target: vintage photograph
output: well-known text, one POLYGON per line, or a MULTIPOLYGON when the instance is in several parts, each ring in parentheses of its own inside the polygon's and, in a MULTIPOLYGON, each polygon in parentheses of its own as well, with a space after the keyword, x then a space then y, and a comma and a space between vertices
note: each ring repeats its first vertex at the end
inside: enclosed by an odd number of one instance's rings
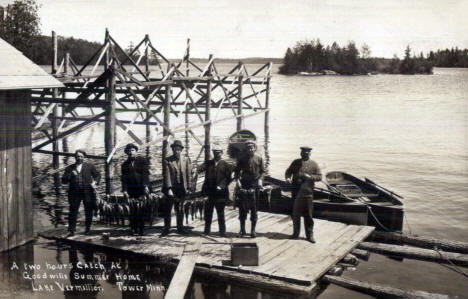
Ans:
POLYGON ((468 0, 351 0, 233 1, 215 0, 0 0, 0 298, 60 299, 65 298, 267 299, 274 298, 468 298, 468 34, 468 0))

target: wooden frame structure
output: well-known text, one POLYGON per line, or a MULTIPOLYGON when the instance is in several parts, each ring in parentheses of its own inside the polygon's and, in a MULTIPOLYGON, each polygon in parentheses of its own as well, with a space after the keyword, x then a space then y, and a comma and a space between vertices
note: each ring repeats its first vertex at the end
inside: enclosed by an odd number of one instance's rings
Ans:
POLYGON ((46 119, 50 119, 52 132, 45 141, 33 147, 32 152, 53 155, 54 174, 60 171, 58 156, 70 156, 74 154, 59 149, 59 140, 99 123, 105 122, 104 146, 105 150, 104 155, 91 155, 87 158, 105 160, 106 184, 106 194, 113 193, 111 179, 113 175, 112 160, 123 154, 122 139, 117 137, 116 127, 119 127, 135 141, 140 147, 148 150, 150 146, 162 143, 162 167, 168 152, 168 139, 179 133, 184 133, 187 145, 191 136, 203 147, 206 159, 210 158, 211 127, 217 123, 237 119, 237 130, 243 129, 244 119, 265 112, 265 135, 268 135, 269 94, 272 63, 268 63, 250 73, 241 61, 226 73, 219 72, 214 57, 210 55, 207 63, 203 67, 190 59, 190 40, 187 40, 187 46, 183 58, 176 62, 171 61, 155 48, 147 34, 130 53, 126 53, 106 29, 104 43, 85 65, 78 67, 67 53, 59 67, 57 61, 57 42, 56 33, 52 32, 52 74, 64 84, 66 88, 34 90, 31 99, 33 107, 34 129, 39 130, 46 119), (177 117, 185 116, 183 126, 171 127, 173 117, 177 117), (153 140, 151 138, 151 126, 161 127, 162 134, 153 140), (132 130, 134 125, 144 125, 146 134, 142 137, 132 130), (131 120, 121 120, 118 116, 121 112, 134 113, 131 120), (232 110, 233 116, 218 118, 221 109, 232 110), (204 126, 204 139, 200 139, 192 130, 204 126), (64 129, 65 121, 74 124, 64 129), (52 150, 45 150, 44 147, 52 144, 52 150), (104 70, 97 71, 101 63, 104 70), (191 120, 190 115, 196 115, 195 120, 191 120), (83 116, 83 110, 91 113, 83 116))

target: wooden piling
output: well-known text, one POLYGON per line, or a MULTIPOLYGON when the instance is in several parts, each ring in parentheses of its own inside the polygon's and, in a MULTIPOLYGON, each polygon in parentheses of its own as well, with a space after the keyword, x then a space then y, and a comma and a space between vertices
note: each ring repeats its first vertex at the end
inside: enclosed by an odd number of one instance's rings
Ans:
MULTIPOLYGON (((52 136, 54 140, 52 144, 52 149, 54 153, 53 155, 53 168, 58 170, 59 166, 59 156, 55 152, 59 152, 59 145, 57 137, 58 133, 58 123, 57 119, 58 115, 58 105, 55 105, 52 112, 53 116, 51 123, 52 131, 52 136)), ((57 36, 54 30, 52 33, 52 74, 57 74, 57 67, 58 45, 57 36)), ((53 97, 58 99, 58 89, 54 87, 53 92, 53 97)), ((54 180, 56 187, 59 183, 58 181, 59 179, 58 174, 54 176, 54 180)))
POLYGON ((370 254, 369 252, 365 250, 355 248, 351 253, 358 258, 363 260, 368 262, 370 254))
MULTIPOLYGON (((211 118, 211 102, 212 84, 212 80, 210 79, 207 83, 206 99, 205 106, 205 122, 208 122, 211 118)), ((210 150, 211 128, 211 122, 210 122, 205 125, 205 139, 204 143, 205 147, 205 161, 209 160, 210 158, 210 150)), ((211 76, 211 67, 210 65, 208 72, 208 76, 211 76)), ((209 57, 208 61, 211 61, 213 56, 214 55, 210 54, 209 57)))
MULTIPOLYGON (((105 53, 104 64, 104 68, 106 71, 109 65, 110 58, 109 51, 109 47, 105 53)), ((107 43, 110 43, 109 34, 108 28, 106 28, 105 32, 105 36, 103 48, 107 43)))
MULTIPOLYGON (((146 123, 145 127, 146 139, 146 143, 149 143, 151 140, 151 130, 149 122, 151 116, 147 111, 146 113, 146 117, 145 121, 146 123)), ((150 67, 149 63, 150 57, 150 49, 148 45, 147 47, 146 45, 145 51, 145 70, 146 76, 148 76, 149 78, 150 72, 150 67)), ((146 147, 146 156, 149 157, 150 155, 150 146, 146 147)), ((149 42, 149 36, 147 33, 145 36, 145 40, 146 44, 149 42)), ((147 105, 149 109, 150 109, 151 104, 149 102, 147 105)))
MULTIPOLYGON (((265 101, 265 107, 263 108, 268 109, 269 109, 270 86, 270 80, 271 74, 272 62, 270 62, 268 66, 268 68, 270 71, 266 74, 267 76, 266 82, 265 101)), ((267 140, 269 136, 269 115, 270 111, 268 110, 265 112, 264 119, 264 131, 265 139, 267 140)))
POLYGON ((394 242, 402 244, 407 244, 413 246, 424 248, 430 248, 428 249, 436 248, 447 251, 468 254, 468 243, 466 242, 454 241, 450 240, 438 239, 431 237, 418 236, 414 236, 403 234, 396 233, 392 232, 374 232, 370 238, 377 241, 394 242))
MULTIPOLYGON (((115 144, 116 120, 116 113, 115 90, 116 78, 114 74, 115 69, 114 64, 110 66, 112 73, 110 77, 107 81, 107 86, 106 99, 107 103, 105 118, 106 118, 104 139, 105 145, 105 152, 106 156, 109 156, 113 149, 115 144)), ((107 163, 105 165, 105 173, 106 193, 109 194, 113 193, 111 181, 114 172, 112 163, 113 163, 112 159, 107 163)))
POLYGON ((347 288, 379 298, 429 298, 434 299, 445 298, 449 298, 449 296, 442 294, 428 293, 428 292, 409 290, 404 290, 388 286, 360 281, 329 275, 325 275, 321 280, 326 282, 331 283, 347 288))
POLYGON ((52 62, 51 64, 52 68, 51 72, 52 74, 56 74, 57 70, 57 55, 58 47, 57 36, 55 31, 52 31, 52 62))
POLYGON ((163 182, 166 182, 166 159, 168 156, 168 142, 167 138, 169 135, 169 131, 166 129, 169 128, 170 122, 170 113, 171 99, 172 93, 170 84, 166 85, 166 92, 164 100, 163 112, 164 116, 163 120, 164 126, 163 135, 164 137, 162 147, 162 160, 163 178, 163 182))
MULTIPOLYGON (((238 106, 237 113, 238 115, 242 115, 243 113, 243 87, 242 89, 243 83, 243 77, 241 74, 238 78, 238 106)), ((237 117, 237 131, 238 131, 242 130, 244 125, 244 121, 243 117, 239 117, 238 119, 237 117)))
MULTIPOLYGON (((185 111, 185 126, 186 130, 185 131, 185 145, 186 155, 189 156, 190 140, 189 135, 189 131, 186 129, 189 127, 190 117, 189 110, 189 106, 187 103, 185 111)), ((187 50, 186 56, 186 76, 189 77, 190 73, 190 61, 189 63, 190 55, 190 39, 187 39, 187 45, 186 52, 187 50)), ((188 91, 186 94, 186 100, 187 102, 189 96, 188 91)))
POLYGON ((64 69, 64 74, 67 75, 68 75, 68 73, 70 69, 70 53, 67 52, 65 56, 64 69))
POLYGON ((358 248, 381 254, 393 256, 398 257, 408 258, 441 263, 450 264, 454 264, 462 266, 468 267, 468 255, 464 254, 448 252, 438 250, 417 248, 413 247, 405 246, 376 243, 367 242, 363 242, 359 244, 358 248))

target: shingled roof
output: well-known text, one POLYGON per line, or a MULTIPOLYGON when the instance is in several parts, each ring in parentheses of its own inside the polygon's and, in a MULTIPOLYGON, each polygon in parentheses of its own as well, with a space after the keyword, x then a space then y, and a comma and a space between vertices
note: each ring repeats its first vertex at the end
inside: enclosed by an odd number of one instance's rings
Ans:
POLYGON ((19 51, 4 40, 0 38, 0 90, 24 89, 43 88, 63 87, 63 84, 45 71, 26 57, 19 51))

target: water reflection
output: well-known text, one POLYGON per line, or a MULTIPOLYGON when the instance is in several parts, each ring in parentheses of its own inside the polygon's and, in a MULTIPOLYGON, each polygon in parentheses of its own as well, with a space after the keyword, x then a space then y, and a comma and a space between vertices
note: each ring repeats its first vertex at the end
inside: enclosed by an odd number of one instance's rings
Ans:
MULTIPOLYGON (((32 295, 36 298, 68 298, 72 299, 83 298, 120 298, 124 299, 145 298, 163 298, 174 273, 174 266, 162 263, 151 257, 135 256, 112 252, 100 252, 87 248, 71 246, 57 242, 52 242, 39 239, 38 244, 30 244, 21 248, 7 253, 3 253, 0 259, 0 269, 2 274, 0 281, 0 298, 9 297, 26 298, 32 295), (13 267, 14 262, 19 268, 13 267)), ((225 281, 217 281, 207 277, 195 276, 190 283, 185 298, 201 299, 206 298, 296 298, 292 296, 280 296, 276 293, 263 292, 244 286, 226 283, 225 281)))
POLYGON ((12 297, 17 294, 25 292, 31 292, 32 288, 31 281, 24 279, 25 275, 30 277, 34 274, 34 270, 28 268, 24 270, 24 264, 34 264, 34 248, 33 244, 28 244, 15 250, 0 254, 0 298, 8 297, 9 294, 12 297), (16 263, 17 267, 13 267, 16 263))

